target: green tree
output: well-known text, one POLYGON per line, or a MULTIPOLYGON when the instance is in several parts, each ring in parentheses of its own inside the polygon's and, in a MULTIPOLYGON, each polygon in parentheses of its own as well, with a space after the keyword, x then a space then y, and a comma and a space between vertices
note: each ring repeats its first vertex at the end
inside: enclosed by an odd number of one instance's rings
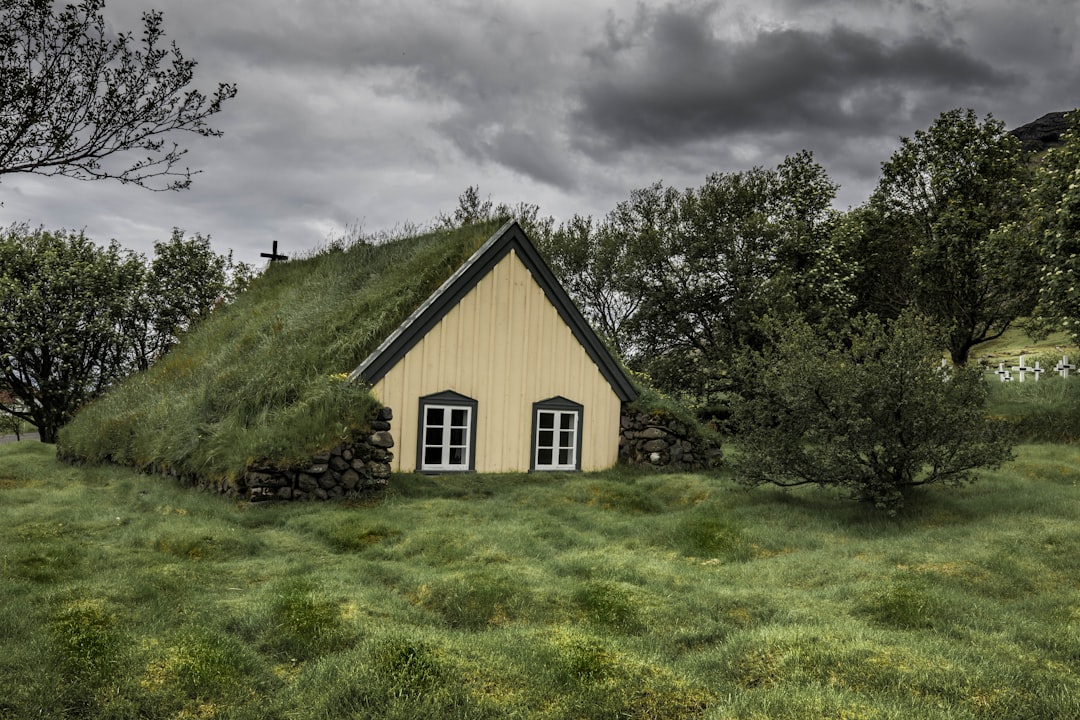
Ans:
POLYGON ((608 217, 613 229, 633 251, 644 299, 630 326, 638 353, 632 364, 649 373, 661 388, 687 396, 694 404, 711 405, 725 392, 734 389, 728 368, 739 346, 761 347, 768 337, 760 330, 760 321, 768 315, 803 314, 817 321, 845 315, 850 300, 846 287, 848 273, 831 243, 831 228, 837 216, 830 208, 836 188, 809 152, 789 157, 774 170, 758 168, 743 172, 711 175, 702 187, 680 193, 659 184, 637 192, 608 217))
POLYGON ((143 369, 174 342, 177 335, 213 309, 218 300, 227 301, 251 277, 248 267, 232 263, 231 256, 216 256, 210 251, 208 239, 197 234, 189 239, 178 229, 167 243, 156 243, 154 260, 148 265, 142 256, 123 250, 114 242, 102 249, 81 233, 12 227, 0 236, 0 386, 7 386, 15 402, 0 401, 0 410, 37 425, 42 441, 55 443, 56 433, 82 404, 131 371, 143 369))
POLYGON ((1036 171, 1025 221, 1021 226, 1023 233, 1038 250, 1042 263, 1039 274, 1039 298, 1037 311, 1046 325, 1066 328, 1075 342, 1080 343, 1080 112, 1074 111, 1069 115, 1070 129, 1063 137, 1062 145, 1047 151, 1036 171))
POLYGON ((2 406, 3 411, 36 424, 43 442, 55 442, 56 432, 82 403, 102 390, 124 370, 123 337, 119 330, 128 311, 131 288, 139 283, 144 269, 138 257, 121 250, 115 243, 101 249, 80 233, 32 231, 16 226, 0 237, 0 378, 24 407, 2 406))
POLYGON ((131 306, 123 321, 123 333, 127 337, 134 370, 144 370, 178 341, 180 335, 222 303, 229 302, 250 283, 254 270, 249 264, 234 262, 231 251, 221 256, 212 250, 209 237, 198 234, 186 238, 183 229, 175 228, 169 240, 154 243, 154 257, 146 267, 140 286, 133 291, 131 306))
POLYGON ((981 123, 973 111, 952 110, 942 114, 927 131, 917 131, 913 138, 902 138, 900 149, 883 165, 882 176, 868 209, 883 214, 876 224, 888 227, 890 236, 902 245, 905 264, 885 271, 904 280, 907 303, 946 327, 946 345, 955 364, 966 364, 972 347, 1001 336, 1016 319, 1030 313, 1038 291, 1036 279, 1038 259, 1030 244, 1018 243, 1008 230, 1022 215, 1025 172, 1019 141, 1004 130, 1003 124, 988 117, 981 123))
POLYGON ((857 316, 846 330, 826 334, 801 320, 776 325, 776 342, 763 351, 744 355, 738 367, 752 391, 735 402, 735 418, 741 452, 735 462, 738 481, 751 487, 766 483, 787 487, 811 484, 850 489, 854 496, 895 514, 916 487, 931 484, 955 485, 972 480, 976 469, 997 466, 1010 458, 1011 436, 1004 424, 986 418, 984 408, 988 390, 980 369, 971 367, 940 367, 943 334, 931 321, 908 310, 892 321, 872 315, 857 316))
POLYGON ((533 239, 564 287, 596 330, 608 341, 615 352, 622 357, 628 357, 635 345, 629 329, 644 300, 637 261, 632 247, 608 220, 597 221, 590 217, 576 215, 568 221, 533 239))
POLYGON ((221 83, 210 97, 191 87, 196 62, 183 56, 175 43, 165 48, 161 12, 144 12, 140 47, 134 43, 132 33, 111 34, 102 16, 103 0, 87 0, 57 8, 51 0, 0 0, 0 174, 25 173, 66 176, 82 180, 113 179, 155 189, 181 189, 190 186, 192 171, 177 166, 186 151, 167 138, 178 131, 213 137, 222 134, 207 125, 207 119, 237 93, 235 85, 221 83))

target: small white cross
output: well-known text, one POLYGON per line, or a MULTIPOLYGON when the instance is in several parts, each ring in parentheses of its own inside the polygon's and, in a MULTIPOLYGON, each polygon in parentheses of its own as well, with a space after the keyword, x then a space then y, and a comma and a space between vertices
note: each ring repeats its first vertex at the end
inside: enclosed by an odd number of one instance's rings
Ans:
POLYGON ((1056 365, 1055 370, 1064 378, 1068 378, 1069 370, 1076 370, 1076 366, 1068 362, 1068 356, 1064 355, 1062 360, 1056 365))
POLYGON ((1032 368, 1026 366, 1024 362, 1024 356, 1020 354, 1019 361, 1019 365, 1012 368, 1014 370, 1018 372, 1020 382, 1024 382, 1025 378, 1025 373, 1032 371, 1032 368))
POLYGON ((999 368, 995 372, 999 377, 1001 382, 1006 382, 1012 380, 1011 373, 1005 369, 1003 361, 1002 363, 999 363, 999 368))

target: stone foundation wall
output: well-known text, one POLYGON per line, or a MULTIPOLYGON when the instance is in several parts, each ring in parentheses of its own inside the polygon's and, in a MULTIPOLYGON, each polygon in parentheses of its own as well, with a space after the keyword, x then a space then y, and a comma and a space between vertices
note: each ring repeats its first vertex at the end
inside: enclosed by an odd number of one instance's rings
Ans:
POLYGON ((282 500, 321 500, 367 496, 386 487, 390 477, 394 443, 391 433, 392 412, 390 408, 381 408, 371 422, 370 432, 356 433, 345 443, 313 455, 309 464, 285 468, 255 464, 238 479, 221 483, 218 489, 222 493, 255 501, 282 500))
POLYGON ((625 464, 674 471, 694 471, 718 468, 722 461, 722 451, 719 445, 702 438, 692 431, 686 424, 668 413, 651 411, 640 411, 624 407, 620 423, 619 461, 625 464))

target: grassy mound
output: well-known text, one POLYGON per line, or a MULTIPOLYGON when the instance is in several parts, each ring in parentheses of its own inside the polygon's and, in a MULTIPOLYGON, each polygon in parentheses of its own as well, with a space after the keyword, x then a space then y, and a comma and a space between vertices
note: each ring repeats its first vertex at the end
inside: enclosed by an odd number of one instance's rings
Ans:
POLYGON ((375 244, 333 245, 309 258, 271 265, 233 304, 222 308, 184 337, 181 343, 146 372, 132 377, 81 410, 60 435, 59 450, 64 457, 95 463, 111 462, 201 479, 234 478, 256 460, 288 465, 337 443, 348 431, 364 428, 377 404, 366 387, 344 381, 346 376, 498 228, 496 224, 480 224, 449 232, 441 231, 375 244))

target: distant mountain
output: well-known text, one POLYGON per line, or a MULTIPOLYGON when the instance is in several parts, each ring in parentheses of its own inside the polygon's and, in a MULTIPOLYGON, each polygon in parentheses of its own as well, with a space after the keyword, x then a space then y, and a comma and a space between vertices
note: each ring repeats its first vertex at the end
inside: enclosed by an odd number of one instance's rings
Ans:
POLYGON ((1054 146, 1061 144, 1061 136, 1068 128, 1068 123, 1066 119, 1067 111, 1050 112, 1032 122, 1010 131, 1011 134, 1015 136, 1021 141, 1023 150, 1033 152, 1040 152, 1054 146))

